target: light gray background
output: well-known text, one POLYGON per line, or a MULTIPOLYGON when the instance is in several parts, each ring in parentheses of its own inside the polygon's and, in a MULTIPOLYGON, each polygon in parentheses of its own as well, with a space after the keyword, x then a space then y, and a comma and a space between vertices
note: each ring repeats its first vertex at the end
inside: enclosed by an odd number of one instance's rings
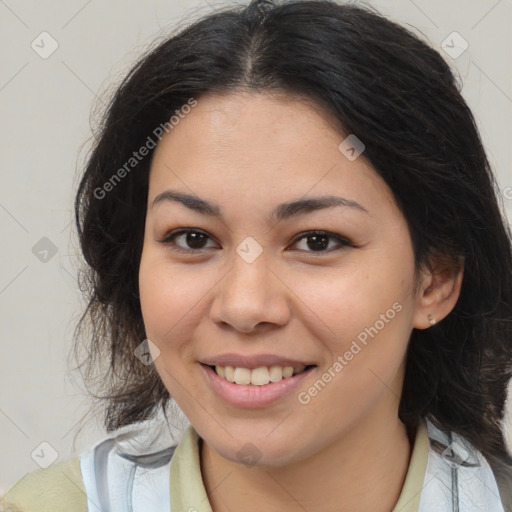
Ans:
MULTIPOLYGON (((2 116, 0 139, 1 186, 0 191, 1 260, 0 281, 1 348, 0 389, 0 439, 1 445, 0 492, 27 473, 39 467, 30 454, 44 441, 57 451, 59 461, 80 453, 105 435, 97 421, 90 421, 72 446, 80 421, 91 402, 68 370, 67 359, 74 327, 83 305, 76 283, 77 244, 72 222, 72 203, 79 171, 89 145, 91 108, 123 75, 148 44, 172 30, 224 3, 202 0, 177 1, 173 0, 76 0, 70 1, 0 0, 0 47, 2 62, 0 81, 0 105, 2 116), (60 46, 51 56, 44 60, 30 46, 43 31, 50 33, 60 46), (44 236, 55 245, 57 252, 44 263, 31 250, 44 236)), ((459 72, 463 83, 463 94, 475 114, 492 164, 499 178, 508 218, 512 219, 512 183, 511 161, 512 75, 511 0, 380 0, 368 2, 393 19, 421 31, 459 72), (469 48, 454 60, 439 46, 455 30, 469 43, 469 48)), ((509 442, 512 447, 512 414, 507 421, 509 442)))

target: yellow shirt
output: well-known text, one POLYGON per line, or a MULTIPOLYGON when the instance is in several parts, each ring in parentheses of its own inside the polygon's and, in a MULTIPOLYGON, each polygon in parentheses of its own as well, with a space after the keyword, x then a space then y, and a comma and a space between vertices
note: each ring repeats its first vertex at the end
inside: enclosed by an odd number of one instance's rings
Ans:
POLYGON ((4 506, 1 510, 17 512, 87 512, 87 501, 80 468, 80 458, 76 457, 59 463, 55 463, 46 469, 41 469, 28 474, 16 483, 0 500, 0 504, 4 506))
MULTIPOLYGON (((38 470, 27 475, 14 485, 0 501, 5 508, 14 512, 87 512, 86 492, 82 481, 80 467, 80 457, 55 464, 46 469, 38 470)), ((170 479, 171 511, 181 512, 195 509, 196 512, 212 512, 201 476, 199 446, 199 436, 193 427, 189 425, 171 460, 170 479)), ((426 425, 422 422, 417 431, 407 475, 398 501, 392 512, 418 512, 419 505, 428 457, 429 443, 426 425)))

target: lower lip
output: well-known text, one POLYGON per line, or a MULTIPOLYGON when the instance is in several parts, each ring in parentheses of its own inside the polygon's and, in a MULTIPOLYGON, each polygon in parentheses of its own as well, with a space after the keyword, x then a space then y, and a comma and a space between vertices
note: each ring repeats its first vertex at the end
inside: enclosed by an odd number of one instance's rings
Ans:
POLYGON ((300 385, 316 367, 313 367, 297 375, 283 379, 277 382, 272 382, 266 385, 261 386, 251 385, 239 385, 228 381, 218 375, 213 369, 206 365, 200 364, 210 384, 217 395, 230 405, 241 408, 259 408, 268 406, 273 404, 284 398, 298 388, 300 385))

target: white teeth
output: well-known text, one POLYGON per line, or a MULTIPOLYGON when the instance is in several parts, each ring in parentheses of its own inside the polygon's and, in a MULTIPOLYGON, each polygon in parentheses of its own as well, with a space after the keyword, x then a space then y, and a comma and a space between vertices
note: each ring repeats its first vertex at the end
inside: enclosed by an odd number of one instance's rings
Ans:
POLYGON ((268 384, 270 382, 269 373, 268 369, 265 367, 261 367, 259 368, 253 369, 251 373, 251 384, 260 386, 268 384))
POLYGON ((283 378, 288 378, 292 376, 293 374, 293 367, 288 366, 283 368, 283 378))
POLYGON ((217 365, 215 368, 216 373, 222 378, 226 379, 227 381, 241 385, 246 385, 251 384, 257 386, 262 386, 274 382, 278 382, 284 378, 288 378, 298 374, 305 370, 305 366, 294 367, 290 366, 283 367, 274 365, 269 367, 262 366, 251 370, 247 368, 226 366, 224 367, 217 365))
POLYGON ((269 378, 271 382, 275 382, 280 381, 283 377, 283 368, 279 366, 271 366, 269 370, 269 378))
POLYGON ((244 368, 236 367, 234 371, 234 381, 236 384, 240 384, 245 385, 250 384, 251 380, 251 370, 246 368, 244 368))
POLYGON ((224 378, 230 382, 234 382, 234 368, 229 366, 225 366, 227 367, 224 367, 224 378))

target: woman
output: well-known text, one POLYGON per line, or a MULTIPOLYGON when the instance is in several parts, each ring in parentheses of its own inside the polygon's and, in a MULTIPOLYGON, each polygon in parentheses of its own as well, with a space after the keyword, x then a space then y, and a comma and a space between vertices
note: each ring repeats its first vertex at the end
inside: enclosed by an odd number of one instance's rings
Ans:
POLYGON ((366 8, 326 1, 275 3, 257 0, 246 7, 209 15, 156 47, 135 66, 118 89, 110 105, 76 197, 76 217, 82 251, 89 267, 90 301, 83 323, 90 320, 88 375, 107 357, 103 386, 106 429, 117 434, 77 458, 31 474, 11 490, 5 501, 22 510, 230 511, 335 510, 397 512, 511 510, 512 461, 504 442, 502 427, 506 388, 512 373, 512 246, 496 197, 496 186, 473 118, 441 56, 411 33, 366 8), (191 424, 176 448, 159 414, 166 413, 172 396, 191 424))

